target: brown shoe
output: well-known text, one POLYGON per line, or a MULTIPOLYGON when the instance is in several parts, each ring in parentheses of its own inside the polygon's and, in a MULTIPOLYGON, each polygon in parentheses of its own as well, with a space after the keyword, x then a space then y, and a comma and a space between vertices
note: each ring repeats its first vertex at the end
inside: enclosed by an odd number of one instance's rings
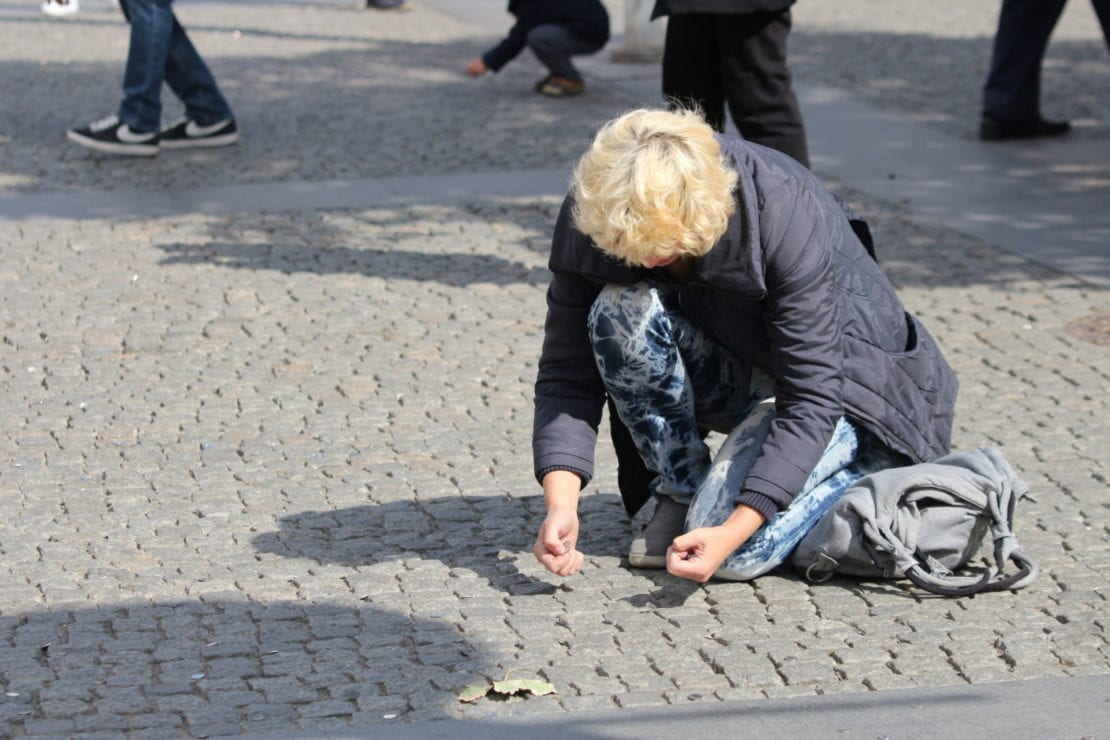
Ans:
POLYGON ((584 80, 571 80, 552 75, 540 89, 542 94, 552 97, 567 97, 577 95, 583 92, 585 88, 584 80))

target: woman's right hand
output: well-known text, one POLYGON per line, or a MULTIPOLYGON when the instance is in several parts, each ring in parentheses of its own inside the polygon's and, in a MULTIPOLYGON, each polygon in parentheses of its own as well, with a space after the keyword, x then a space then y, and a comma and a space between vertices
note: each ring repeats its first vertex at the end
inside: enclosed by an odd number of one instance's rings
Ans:
POLYGON ((585 557, 575 549, 579 533, 578 502, 582 481, 577 474, 564 470, 554 470, 544 475, 542 482, 547 515, 539 531, 533 551, 538 561, 549 571, 560 576, 573 575, 581 569, 585 557))
POLYGON ((556 508, 549 511, 539 531, 533 551, 538 561, 550 572, 562 576, 568 576, 579 572, 584 562, 584 555, 575 548, 579 532, 579 522, 576 510, 565 508, 556 508))

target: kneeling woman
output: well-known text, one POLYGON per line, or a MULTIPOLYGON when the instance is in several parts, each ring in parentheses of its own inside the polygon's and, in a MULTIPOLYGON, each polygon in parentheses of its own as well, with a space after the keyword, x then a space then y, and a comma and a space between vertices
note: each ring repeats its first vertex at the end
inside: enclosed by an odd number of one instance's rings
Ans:
POLYGON ((948 452, 957 381, 930 334, 903 306, 874 258, 868 227, 804 167, 782 153, 714 132, 695 112, 636 110, 605 124, 580 162, 554 231, 545 336, 536 386, 533 447, 536 473, 548 508, 533 551, 544 566, 560 576, 578 572, 584 560, 577 548, 579 491, 591 479, 597 430, 608 398, 623 495, 631 512, 651 493, 656 499, 655 515, 630 546, 629 561, 635 567, 666 567, 672 574, 696 580, 753 578, 781 564, 802 537, 858 477, 882 468, 932 459, 948 452), (729 435, 713 461, 703 438, 709 430, 729 435))

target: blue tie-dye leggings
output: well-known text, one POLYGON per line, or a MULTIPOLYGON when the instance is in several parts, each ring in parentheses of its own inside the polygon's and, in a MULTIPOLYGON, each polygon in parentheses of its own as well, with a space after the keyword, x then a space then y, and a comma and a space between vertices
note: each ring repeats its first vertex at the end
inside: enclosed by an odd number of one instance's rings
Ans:
MULTIPOLYGON (((604 384, 648 469, 658 474, 652 485, 654 494, 690 504, 686 522, 686 530, 722 524, 735 509, 735 500, 774 419, 773 384, 764 373, 750 368, 695 327, 679 307, 675 293, 641 283, 631 286, 607 286, 593 304, 588 321, 593 350, 604 384), (713 461, 703 438, 703 428, 728 434, 713 461)), ((729 557, 714 575, 727 580, 750 580, 783 563, 799 541, 834 504, 854 481, 866 474, 898 464, 895 456, 872 436, 845 418, 841 418, 825 451, 794 501, 729 557)))

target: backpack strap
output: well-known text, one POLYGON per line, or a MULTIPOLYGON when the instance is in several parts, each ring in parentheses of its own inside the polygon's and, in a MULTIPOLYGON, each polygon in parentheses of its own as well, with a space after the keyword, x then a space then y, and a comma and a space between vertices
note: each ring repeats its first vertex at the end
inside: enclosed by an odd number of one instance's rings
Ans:
POLYGON ((1014 563, 1018 568, 1017 572, 993 581, 983 588, 983 591, 991 591, 1014 590, 1025 587, 1035 579, 1039 571, 1036 564, 1019 550, 1015 550, 1010 553, 1008 562, 1014 563))
POLYGON ((1002 571, 995 567, 978 569, 976 575, 965 576, 939 575, 934 573, 924 564, 918 564, 904 570, 905 577, 916 585, 926 590, 939 595, 953 597, 971 596, 980 593, 1019 589, 1029 584, 1039 574, 1036 564, 1019 550, 1011 552, 1009 561, 1019 567, 1017 572, 998 577, 1002 571))
POLYGON ((902 575, 919 587, 934 594, 953 597, 973 595, 983 590, 995 575, 994 569, 984 569, 974 575, 955 575, 935 561, 925 559, 905 545, 894 533, 884 526, 874 527, 868 522, 863 524, 862 545, 877 567, 888 577, 902 575))
POLYGON ((969 596, 978 593, 1020 589, 1032 582, 1038 576, 1038 568, 1035 562, 1022 552, 1013 531, 1013 519, 1017 501, 1028 495, 1028 488, 997 450, 988 448, 980 450, 1000 474, 996 487, 986 491, 994 548, 994 567, 978 569, 978 575, 961 577, 939 572, 914 553, 916 564, 905 568, 904 575, 921 588, 945 596, 969 596), (1002 574, 1009 563, 1017 568, 1015 573, 1002 574))
POLYGON ((1022 552, 1012 528, 1015 508, 1018 500, 1028 495, 1028 489, 1024 482, 1015 474, 1003 458, 999 455, 995 465, 1005 464, 1006 471, 1011 474, 992 495, 988 496, 992 522, 991 529, 994 542, 994 556, 997 567, 1001 569, 1011 562, 1018 568, 1017 572, 993 582, 986 590, 991 591, 1018 589, 1030 584, 1037 576, 1039 571, 1036 563, 1022 552))
POLYGON ((958 597, 971 596, 978 593, 991 590, 1003 590, 991 588, 991 580, 997 572, 994 568, 979 569, 979 575, 960 576, 950 575, 935 575, 923 564, 918 564, 904 570, 904 576, 918 587, 935 594, 948 597, 958 597))
POLYGON ((1009 512, 1006 518, 995 518, 991 529, 995 536, 995 567, 975 569, 968 575, 956 575, 931 558, 924 558, 904 545, 894 534, 884 527, 873 528, 865 524, 864 531, 867 535, 862 544, 877 567, 884 571, 890 571, 892 558, 895 572, 899 572, 918 587, 935 594, 948 597, 961 597, 972 596, 978 593, 1019 589, 1029 584, 1039 574, 1036 564, 1021 551, 1009 525, 1016 500, 1011 487, 1005 486, 1007 495, 1003 497, 989 496, 992 517, 1005 508, 1009 512), (1002 568, 1008 563, 1013 563, 1018 569, 1016 573, 1002 575, 1002 568), (997 505, 1000 497, 1003 505, 997 505))

